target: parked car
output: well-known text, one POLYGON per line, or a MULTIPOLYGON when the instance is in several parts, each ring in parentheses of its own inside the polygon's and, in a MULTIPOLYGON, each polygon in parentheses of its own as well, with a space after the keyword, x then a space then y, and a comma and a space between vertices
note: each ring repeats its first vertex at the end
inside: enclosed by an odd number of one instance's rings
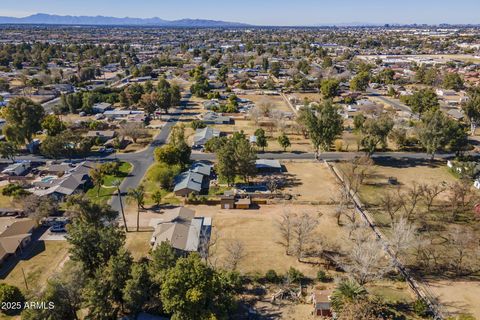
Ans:
POLYGON ((65 224, 55 224, 57 225, 53 225, 50 229, 50 232, 55 233, 65 233, 67 231, 65 227, 65 224))

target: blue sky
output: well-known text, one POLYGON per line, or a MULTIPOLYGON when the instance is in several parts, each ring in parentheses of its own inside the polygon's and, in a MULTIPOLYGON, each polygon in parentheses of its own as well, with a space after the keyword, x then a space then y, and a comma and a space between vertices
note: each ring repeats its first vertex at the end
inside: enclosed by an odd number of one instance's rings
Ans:
POLYGON ((35 13, 45 13, 67 15, 101 15, 121 17, 127 16, 134 17, 150 17, 155 16, 166 19, 197 18, 235 21, 261 25, 309 25, 351 23, 355 22, 370 23, 426 23, 431 24, 444 23, 480 23, 480 0, 474 0, 234 0, 115 0, 0 0, 0 16, 24 16, 35 13))

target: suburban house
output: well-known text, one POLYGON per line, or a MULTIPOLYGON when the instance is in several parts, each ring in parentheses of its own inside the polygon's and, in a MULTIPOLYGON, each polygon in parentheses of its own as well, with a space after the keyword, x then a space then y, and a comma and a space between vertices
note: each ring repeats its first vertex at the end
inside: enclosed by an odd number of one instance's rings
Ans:
POLYGON ((330 299, 332 292, 331 290, 316 290, 312 295, 312 300, 314 308, 314 315, 318 316, 327 317, 332 317, 331 303, 331 299, 330 299))
POLYGON ((232 118, 227 116, 224 116, 214 112, 208 112, 204 114, 203 118, 203 122, 210 125, 217 124, 233 124, 234 122, 232 118))
POLYGON ((86 136, 86 137, 90 138, 94 138, 99 140, 100 142, 104 142, 108 141, 112 139, 116 136, 116 132, 113 130, 106 130, 102 131, 89 131, 86 136))
POLYGON ((19 163, 14 163, 10 165, 5 169, 1 172, 4 174, 11 176, 21 176, 25 174, 29 170, 31 166, 30 162, 17 162, 19 163))
POLYGON ((113 110, 109 110, 104 112, 104 114, 107 118, 114 119, 122 118, 126 118, 130 116, 135 116, 139 115, 143 117, 144 113, 143 111, 133 110, 127 110, 115 109, 113 110))
POLYGON ((221 106, 220 105, 219 102, 214 100, 209 100, 211 101, 206 101, 203 103, 204 109, 208 110, 217 109, 221 106))
POLYGON ((95 168, 95 164, 88 162, 83 162, 73 166, 66 164, 52 166, 52 168, 45 168, 49 172, 56 172, 57 176, 47 176, 41 177, 39 181, 33 182, 34 187, 28 191, 38 196, 50 196, 59 201, 63 201, 68 196, 79 193, 84 191, 86 187, 90 182, 90 178, 89 174, 91 170, 95 168))
POLYGON ((102 113, 102 115, 105 111, 112 110, 113 108, 112 104, 104 102, 100 103, 98 103, 93 105, 92 108, 93 113, 102 113))
POLYGON ((30 243, 33 230, 36 225, 35 221, 31 219, 21 219, 13 217, 0 217, 0 265, 11 255, 13 255, 20 251, 24 248, 30 243))
POLYGON ((174 190, 175 195, 180 196, 187 196, 191 193, 197 194, 201 194, 208 193, 210 178, 213 173, 213 168, 212 164, 206 161, 198 161, 193 163, 188 171, 184 172, 177 176, 174 180, 175 185, 174 190))
POLYGON ((197 161, 193 163, 190 168, 190 171, 197 173, 199 173, 206 177, 210 177, 213 173, 213 166, 210 162, 206 161, 197 161))
POLYGON ((211 139, 215 137, 219 137, 221 133, 220 132, 219 130, 214 129, 210 127, 205 127, 207 128, 197 129, 194 136, 193 147, 202 147, 211 139))
POLYGON ((256 168, 259 173, 281 173, 283 169, 282 170, 282 166, 278 160, 266 159, 257 159, 255 164, 256 168))
POLYGON ((184 207, 178 207, 164 214, 162 218, 153 222, 155 228, 150 242, 154 249, 163 242, 169 242, 174 249, 181 254, 185 254, 191 252, 198 252, 204 257, 208 254, 206 245, 210 239, 211 229, 211 218, 207 217, 195 217, 195 211, 184 207))
POLYGON ((174 180, 174 191, 175 195, 180 196, 188 196, 190 193, 197 194, 205 193, 205 191, 208 191, 208 187, 209 180, 205 178, 202 174, 190 171, 186 171, 177 176, 174 180))

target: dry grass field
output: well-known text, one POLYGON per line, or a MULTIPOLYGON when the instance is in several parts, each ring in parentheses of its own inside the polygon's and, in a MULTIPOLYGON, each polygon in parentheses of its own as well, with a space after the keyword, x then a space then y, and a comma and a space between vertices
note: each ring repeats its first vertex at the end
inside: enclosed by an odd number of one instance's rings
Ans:
POLYGON ((338 186, 334 176, 328 167, 323 163, 315 161, 286 161, 282 162, 287 171, 284 175, 288 178, 290 185, 283 191, 292 194, 297 200, 304 201, 312 201, 324 203, 330 203, 334 199, 338 189, 338 186))
POLYGON ((292 110, 285 101, 280 95, 276 96, 258 95, 239 95, 238 97, 243 99, 247 99, 250 100, 257 105, 259 104, 266 103, 271 103, 273 106, 275 111, 276 110, 286 112, 293 112, 292 110))
MULTIPOLYGON (((270 269, 274 269, 279 273, 283 274, 291 267, 297 268, 307 276, 314 278, 322 262, 319 258, 308 264, 298 262, 295 257, 286 255, 284 247, 280 243, 282 239, 278 228, 278 224, 285 209, 285 205, 265 205, 256 210, 224 210, 217 207, 203 206, 190 207, 196 211, 197 216, 205 216, 212 217, 213 223, 213 234, 217 236, 217 243, 212 255, 212 261, 220 266, 224 264, 227 253, 226 248, 231 241, 239 241, 243 244, 245 251, 245 258, 239 263, 239 270, 244 273, 258 273, 263 274, 270 269)), ((318 206, 296 205, 287 208, 292 212, 307 212, 318 216, 319 224, 316 232, 331 243, 343 244, 346 237, 346 232, 336 224, 335 218, 330 214, 333 208, 329 206, 318 206)))
POLYGON ((429 282, 430 287, 435 295, 437 295, 439 299, 448 312, 455 315, 460 314, 470 314, 477 319, 480 319, 480 305, 479 301, 480 293, 480 281, 450 281, 444 280, 442 281, 433 281, 429 282))
POLYGON ((39 290, 44 286, 46 282, 54 273, 58 272, 68 257, 68 243, 65 241, 39 241, 34 243, 30 254, 24 259, 19 261, 9 273, 6 277, 1 279, 1 282, 21 287, 20 288, 25 290, 22 269, 25 274, 26 281, 30 290, 39 290))

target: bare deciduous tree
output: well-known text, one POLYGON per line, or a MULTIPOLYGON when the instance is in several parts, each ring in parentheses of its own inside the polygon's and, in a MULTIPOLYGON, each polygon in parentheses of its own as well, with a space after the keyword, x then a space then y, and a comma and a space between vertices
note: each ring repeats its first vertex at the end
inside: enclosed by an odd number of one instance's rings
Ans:
POLYGON ((374 164, 372 159, 368 157, 364 156, 365 157, 359 157, 348 163, 343 171, 343 178, 353 194, 357 194, 360 186, 364 184, 368 176, 372 175, 374 170, 373 166, 374 164))
POLYGON ((473 207, 479 200, 477 193, 473 191, 471 183, 469 180, 463 180, 460 182, 458 182, 450 186, 450 195, 449 200, 450 206, 451 220, 453 221, 457 220, 459 215, 465 212, 473 207))
POLYGON ((339 258, 338 262, 344 270, 351 274, 358 283, 362 285, 382 277, 391 270, 392 266, 389 258, 387 257, 380 240, 372 237, 370 232, 364 228, 358 228, 354 235, 353 246, 347 253, 346 258, 339 258))
POLYGON ((397 216, 399 212, 402 207, 402 202, 400 198, 399 196, 398 198, 398 193, 396 194, 390 191, 387 191, 380 196, 380 205, 381 209, 387 213, 389 215, 391 223, 393 223, 397 218, 397 216))
POLYGON ((406 253, 415 245, 415 241, 416 239, 414 226, 405 218, 400 218, 392 223, 391 232, 389 240, 390 247, 396 259, 400 256, 405 257, 406 253))
POLYGON ((417 206, 421 199, 422 191, 416 183, 413 183, 412 187, 405 192, 398 191, 398 196, 400 200, 402 207, 404 211, 404 216, 410 221, 413 217, 414 213, 416 213, 417 206))
POLYGON ((446 189, 443 185, 435 184, 436 185, 421 184, 419 188, 420 188, 421 194, 427 207, 428 212, 431 212, 431 209, 435 201, 439 195, 443 193, 446 189))
POLYGON ((457 225, 450 234, 449 239, 449 243, 451 255, 450 259, 453 269, 458 274, 462 274, 466 272, 478 271, 480 263, 478 260, 479 256, 478 239, 471 231, 457 225))
POLYGON ((295 242, 294 248, 296 256, 299 262, 304 257, 306 252, 308 248, 311 244, 313 233, 316 228, 318 224, 318 218, 313 215, 306 212, 303 212, 295 217, 293 224, 293 234, 295 242))
POLYGON ((243 259, 246 257, 245 248, 243 242, 242 242, 238 240, 232 240, 226 244, 226 249, 227 255, 225 259, 226 266, 228 269, 235 270, 237 269, 238 265, 241 261, 243 259))
POLYGON ((293 225, 294 217, 289 208, 284 208, 283 213, 282 213, 280 222, 278 223, 278 227, 282 239, 281 244, 285 247, 285 251, 286 255, 290 255, 290 249, 292 240, 293 232, 293 225))
POLYGON ((132 122, 127 122, 120 125, 119 132, 120 134, 123 138, 128 137, 132 139, 134 143, 136 143, 138 139, 144 137, 147 133, 143 125, 144 124, 132 122))

